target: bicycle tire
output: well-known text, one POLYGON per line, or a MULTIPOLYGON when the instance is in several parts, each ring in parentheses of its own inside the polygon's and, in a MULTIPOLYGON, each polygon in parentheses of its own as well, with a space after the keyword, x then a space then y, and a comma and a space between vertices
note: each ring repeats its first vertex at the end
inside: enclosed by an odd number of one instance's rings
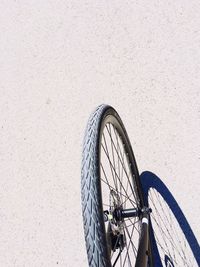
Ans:
MULTIPOLYGON (((84 140, 82 156, 81 183, 81 188, 82 210, 85 238, 89 267, 110 267, 119 265, 119 255, 117 260, 113 255, 116 251, 117 245, 120 252, 120 267, 123 259, 121 256, 123 250, 126 256, 122 266, 126 266, 125 259, 129 257, 128 265, 134 267, 135 259, 130 263, 130 258, 127 254, 130 247, 130 242, 132 242, 132 236, 128 235, 127 230, 127 225, 125 221, 121 222, 117 222, 113 219, 106 224, 105 221, 105 207, 103 201, 105 197, 104 192, 104 185, 102 177, 103 173, 102 162, 102 149, 103 137, 105 129, 109 133, 108 127, 114 127, 110 129, 110 133, 115 132, 117 141, 117 135, 121 140, 121 144, 118 148, 124 149, 124 159, 127 159, 128 164, 123 166, 122 158, 121 161, 122 168, 114 166, 118 169, 114 171, 113 179, 113 184, 115 184, 115 189, 110 185, 108 190, 110 195, 106 194, 107 200, 109 197, 109 209, 114 212, 118 206, 129 205, 135 205, 140 208, 144 206, 142 190, 137 166, 130 142, 126 131, 121 119, 115 109, 107 105, 101 105, 91 115, 87 125, 84 140), (126 166, 129 166, 129 172, 132 182, 132 187, 127 175, 127 184, 131 188, 131 192, 135 198, 133 202, 130 198, 124 187, 119 183, 120 179, 116 172, 125 171, 126 166), (116 226, 117 238, 114 234, 113 228, 115 223, 116 226), (129 247, 127 247, 127 235, 129 238, 129 247), (113 248, 113 235, 116 242, 113 248), (120 192, 117 187, 117 182, 120 187, 120 192), (111 259, 111 251, 114 258, 114 260, 111 259), (114 175, 116 179, 115 183, 114 175), (124 193, 121 193, 122 189, 124 193)), ((140 229, 141 221, 137 217, 138 221, 134 221, 133 226, 130 223, 129 227, 133 227, 137 224, 138 238, 137 243, 139 242, 140 236, 140 229)), ((131 244, 134 256, 136 254, 137 244, 131 244)), ((111 147, 113 141, 110 134, 110 139, 111 147)), ((110 164, 110 159, 108 161, 111 166, 111 170, 115 168, 110 164)), ((112 149, 112 153, 114 156, 113 147, 112 149)), ((106 176, 105 171, 103 176, 106 176)), ((114 164, 114 157, 113 159, 113 166, 114 164)), ((115 146, 116 152, 117 155, 117 150, 115 146)))

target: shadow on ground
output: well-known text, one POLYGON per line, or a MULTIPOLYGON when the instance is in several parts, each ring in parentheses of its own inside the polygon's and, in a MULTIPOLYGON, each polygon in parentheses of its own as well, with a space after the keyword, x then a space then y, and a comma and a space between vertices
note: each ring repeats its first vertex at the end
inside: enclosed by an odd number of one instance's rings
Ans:
MULTIPOLYGON (((147 171, 146 171, 141 174, 141 179, 146 205, 148 205, 148 193, 150 189, 150 188, 154 188, 162 197, 165 200, 176 219, 191 249, 195 259, 198 264, 199 267, 200 265, 200 248, 197 240, 187 220, 177 202, 169 190, 166 186, 161 180, 161 179, 151 172, 147 171)), ((155 266, 158 267, 163 266, 159 255, 158 248, 157 248, 154 235, 152 233, 153 237, 153 242, 152 240, 154 258, 155 262, 155 266)), ((174 265, 166 255, 165 257, 165 265, 168 266, 173 267, 174 265)))

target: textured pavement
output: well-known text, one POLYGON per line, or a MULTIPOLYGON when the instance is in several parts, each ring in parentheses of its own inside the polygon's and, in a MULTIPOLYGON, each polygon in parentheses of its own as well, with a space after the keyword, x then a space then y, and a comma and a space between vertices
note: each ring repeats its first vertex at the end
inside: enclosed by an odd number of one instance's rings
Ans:
POLYGON ((123 120, 132 143, 140 172, 147 170, 156 173, 168 187, 184 212, 197 239, 200 235, 200 199, 199 195, 200 181, 199 177, 200 169, 200 88, 200 1, 76 1, 17 1, 0 1, 0 76, 0 245, 0 266, 70 266, 87 266, 81 214, 80 187, 80 171, 81 149, 84 130, 90 113, 98 104, 107 103, 114 106, 123 120))

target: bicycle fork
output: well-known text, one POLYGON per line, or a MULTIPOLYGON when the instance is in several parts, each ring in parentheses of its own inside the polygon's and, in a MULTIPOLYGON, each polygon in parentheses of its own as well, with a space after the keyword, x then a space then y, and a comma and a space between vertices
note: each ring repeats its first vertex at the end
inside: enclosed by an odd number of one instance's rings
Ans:
POLYGON ((137 255, 135 267, 146 267, 147 265, 149 253, 148 251, 149 241, 149 214, 151 211, 151 209, 147 208, 143 208, 142 215, 142 219, 141 234, 139 242, 138 252, 137 255))

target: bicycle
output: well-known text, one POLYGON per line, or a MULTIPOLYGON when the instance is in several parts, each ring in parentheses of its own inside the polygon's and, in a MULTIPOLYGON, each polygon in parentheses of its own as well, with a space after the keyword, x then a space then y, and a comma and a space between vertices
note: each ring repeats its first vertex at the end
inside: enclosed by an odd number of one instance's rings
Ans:
MULTIPOLYGON (((153 248, 152 241, 159 242, 158 238, 153 235, 152 225, 150 215, 152 211, 144 197, 138 169, 131 145, 126 131, 122 121, 115 109, 108 105, 101 105, 92 114, 88 122, 85 134, 82 157, 81 184, 82 211, 86 246, 89 266, 92 267, 108 267, 121 266, 150 267, 154 266, 153 248)), ((170 253, 166 253, 164 240, 164 245, 158 244, 166 255, 163 261, 167 267, 174 266, 173 258, 170 253)), ((159 216, 156 206, 152 199, 152 191, 149 190, 150 197, 149 201, 155 211, 156 216, 159 216)), ((153 224, 155 225, 156 219, 153 215, 153 224)), ((178 266, 191 266, 184 263, 178 266)), ((173 244, 170 239, 170 245, 173 244)))

